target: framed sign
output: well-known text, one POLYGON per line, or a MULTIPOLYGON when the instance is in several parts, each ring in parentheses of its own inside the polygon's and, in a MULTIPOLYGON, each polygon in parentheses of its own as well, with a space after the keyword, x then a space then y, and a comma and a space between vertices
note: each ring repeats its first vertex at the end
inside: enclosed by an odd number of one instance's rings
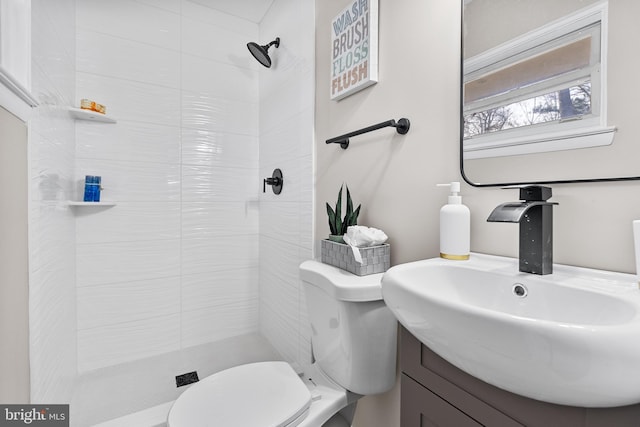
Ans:
POLYGON ((340 100, 377 82, 378 76, 378 0, 352 0, 349 5, 332 20, 332 36, 331 51, 332 49, 330 96, 332 100, 340 100))

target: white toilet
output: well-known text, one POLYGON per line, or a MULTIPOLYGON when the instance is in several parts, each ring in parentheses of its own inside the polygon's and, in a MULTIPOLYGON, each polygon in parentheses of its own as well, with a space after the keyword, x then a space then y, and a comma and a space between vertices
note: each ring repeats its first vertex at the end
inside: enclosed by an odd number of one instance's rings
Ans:
POLYGON ((359 277, 329 265, 314 261, 305 261, 300 266, 300 276, 303 282, 312 334, 312 350, 314 358, 310 371, 300 376, 286 362, 262 362, 238 366, 214 374, 191 386, 176 400, 169 413, 167 421, 169 427, 350 427, 357 400, 364 395, 381 393, 390 390, 395 382, 397 320, 382 301, 380 281, 382 274, 359 277))

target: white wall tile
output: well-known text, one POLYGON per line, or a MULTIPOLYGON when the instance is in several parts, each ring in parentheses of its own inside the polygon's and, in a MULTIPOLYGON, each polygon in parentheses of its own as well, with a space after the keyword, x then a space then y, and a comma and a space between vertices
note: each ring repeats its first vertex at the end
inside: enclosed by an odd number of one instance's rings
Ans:
POLYGON ((254 99, 258 92, 258 84, 257 71, 249 69, 190 55, 183 54, 181 58, 182 64, 182 86, 183 90, 191 92, 197 92, 202 91, 217 97, 231 100, 246 101, 254 99))
POLYGON ((314 9, 313 2, 282 0, 276 0, 260 25, 260 33, 263 38, 276 34, 281 37, 281 47, 273 52, 274 64, 271 69, 260 69, 260 176, 267 174, 276 166, 282 169, 285 183, 282 194, 276 196, 269 192, 260 195, 260 318, 261 331, 286 359, 306 368, 310 362, 310 334, 298 269, 301 260, 312 258, 314 242, 312 230, 313 181, 314 171, 312 156, 313 150, 314 82, 314 44, 313 35, 314 9))
POLYGON ((180 240, 154 240, 147 241, 84 244, 78 245, 76 257, 77 263, 77 287, 142 280, 157 278, 180 276, 180 240))
POLYGON ((173 277, 121 283, 117 283, 79 288, 77 292, 78 315, 77 326, 79 331, 153 318, 176 314, 180 313, 180 277, 173 277))
POLYGON ((47 0, 32 0, 32 16, 34 15, 41 14, 50 18, 48 26, 53 28, 43 28, 42 31, 46 34, 50 32, 63 31, 74 33, 75 29, 76 1, 74 0, 59 0, 54 3, 47 0))
POLYGON ((258 105, 255 99, 249 98, 242 100, 232 100, 223 98, 217 95, 201 91, 182 91, 182 125, 187 128, 200 129, 234 134, 258 136, 258 105))
POLYGON ((113 242, 130 242, 142 240, 157 240, 180 239, 180 231, 181 211, 179 202, 119 202, 115 207, 103 208, 74 207, 76 219, 77 244, 83 244, 113 242))
POLYGON ((314 8, 310 2, 300 1, 295 2, 279 0, 274 2, 268 13, 260 24, 260 36, 266 38, 278 36, 281 38, 281 45, 273 54, 274 64, 272 68, 275 72, 261 73, 261 89, 267 91, 271 88, 280 87, 290 82, 305 80, 305 75, 313 74, 315 67, 314 50, 315 34, 313 30, 315 21, 314 8))
MULTIPOLYGON (((260 301, 260 331, 277 350, 282 356, 286 360, 290 362, 298 362, 298 353, 299 332, 297 326, 297 316, 287 316, 283 315, 282 307, 284 302, 275 307, 262 299, 260 301)), ((293 308, 298 306, 297 302, 291 302, 293 308)))
MULTIPOLYGON (((172 126, 180 126, 180 92, 176 89, 116 78, 78 72, 76 76, 76 91, 78 100, 84 98, 89 98, 106 106, 108 114, 117 119, 121 118, 125 120, 146 122, 172 126)), ((112 126, 108 124, 94 123, 98 126, 112 126)))
MULTIPOLYGON (((260 159, 262 164, 272 164, 284 160, 291 160, 306 156, 311 156, 314 138, 309 128, 313 121, 312 116, 314 111, 307 109, 283 120, 276 120, 275 124, 268 127, 268 130, 262 127, 260 137, 261 155, 260 159)), ((326 149, 336 148, 327 146, 326 149)))
POLYGON ((32 89, 41 105, 35 108, 29 124, 29 178, 30 182, 29 231, 29 258, 31 396, 33 401, 46 402, 69 402, 72 396, 77 364, 76 347, 77 337, 75 327, 76 318, 75 259, 75 218, 64 201, 69 198, 73 187, 75 138, 73 122, 65 108, 75 96, 74 70, 75 66, 75 0, 61 0, 54 3, 44 0, 32 0, 31 5, 33 23, 32 40, 32 89))
POLYGON ((247 202, 184 202, 182 206, 182 224, 181 233, 183 239, 202 238, 216 239, 221 236, 257 235, 259 225, 259 211, 255 203, 247 202))
POLYGON ((68 29, 63 25, 55 26, 51 19, 40 6, 33 6, 32 11, 32 26, 36 28, 47 28, 49 31, 32 31, 32 92, 40 102, 45 101, 51 105, 51 98, 59 98, 63 100, 62 105, 72 103, 75 87, 75 81, 71 77, 75 72, 75 34, 72 26, 68 29), (71 37, 69 38, 66 31, 70 32, 71 37))
POLYGON ((255 168, 258 163, 258 136, 253 136, 219 132, 197 129, 182 128, 182 164, 201 165, 211 167, 218 167, 255 168))
POLYGON ((221 307, 239 304, 244 301, 257 300, 258 296, 258 271, 257 267, 202 273, 182 276, 182 310, 187 311, 200 310, 209 308, 215 310, 221 307))
POLYGON ((287 360, 298 363, 304 367, 303 361, 299 359, 300 352, 299 347, 301 330, 306 332, 307 328, 302 329, 300 312, 307 309, 300 297, 302 284, 299 279, 298 267, 300 263, 300 247, 263 236, 261 236, 260 247, 261 251, 260 266, 260 325, 261 331, 287 360))
POLYGON ((311 342, 312 330, 308 315, 306 300, 304 289, 300 288, 299 291, 299 324, 300 326, 298 340, 298 361, 304 369, 308 369, 313 360, 312 353, 311 342))
MULTIPOLYGON (((307 202, 311 203, 313 201, 314 187, 314 178, 313 174, 307 173, 302 173, 299 179, 300 189, 300 195, 298 200, 302 202, 307 202)), ((310 156, 303 156, 298 159, 298 164, 301 171, 310 171, 314 169, 314 164, 313 157, 309 155, 310 156)), ((309 216, 314 214, 308 213, 309 216)), ((353 201, 355 202, 357 207, 357 201, 353 201)), ((309 228, 308 231, 312 231, 309 228)))
POLYGON ((182 14, 185 18, 198 20, 218 28, 222 28, 252 37, 258 37, 258 25, 246 19, 221 12, 212 8, 203 6, 192 1, 186 0, 182 0, 182 14))
POLYGON ((80 159, 84 158, 110 160, 145 162, 180 163, 180 128, 176 126, 167 126, 160 124, 119 120, 116 125, 103 125, 88 121, 76 121, 76 135, 77 143, 76 156, 80 159))
POLYGON ((101 200, 108 201, 128 202, 157 201, 166 202, 180 200, 180 166, 175 164, 112 161, 110 160, 83 159, 78 161, 76 173, 78 200, 82 199, 85 175, 97 175, 102 177, 102 185, 101 200))
MULTIPOLYGON (((48 62, 44 61, 42 62, 32 61, 31 67, 32 79, 32 85, 31 92, 42 107, 61 106, 64 108, 75 103, 75 82, 68 79, 68 75, 74 75, 74 65, 61 58, 58 63, 55 59, 48 58, 48 62)), ((30 122, 39 125, 39 124, 34 118, 33 113, 30 122)))
MULTIPOLYGON (((263 160, 268 163, 283 159, 289 160, 312 155, 313 151, 314 136, 312 131, 313 123, 313 108, 308 108, 282 120, 278 120, 267 127, 261 127, 260 138, 261 146, 266 147, 262 152, 261 161, 263 160)), ((329 150, 332 147, 325 147, 329 150)))
POLYGON ((298 202, 261 201, 260 206, 260 231, 261 237, 267 237, 283 241, 295 245, 299 244, 301 230, 299 218, 300 212, 299 213, 298 202))
MULTIPOLYGON (((300 257, 303 249, 298 246, 279 239, 274 239, 267 236, 261 235, 260 246, 260 271, 261 279, 265 275, 277 278, 278 283, 287 283, 292 293, 288 298, 294 300, 294 290, 301 286, 299 275, 299 265, 305 259, 300 257)), ((285 285, 275 285, 279 287, 285 285)), ((260 292, 264 291, 263 287, 260 292)))
MULTIPOLYGON (((294 119, 300 124, 295 131, 298 139, 298 143, 296 146, 300 157, 307 157, 311 160, 314 153, 314 143, 315 139, 314 132, 314 123, 315 111, 313 105, 312 107, 302 110, 294 119)), ((308 178, 311 182, 313 174, 309 174, 308 178)))
POLYGON ((309 130, 307 124, 292 121, 292 118, 309 108, 310 101, 313 100, 313 81, 311 78, 303 79, 297 79, 293 78, 279 86, 262 85, 261 90, 261 104, 260 127, 261 131, 267 132, 275 126, 282 125, 282 123, 293 123, 304 127, 305 130, 309 130))
MULTIPOLYGON (((59 92, 56 90, 51 97, 41 99, 42 102, 51 102, 51 104, 42 104, 32 110, 32 120, 29 121, 29 133, 38 133, 40 138, 56 145, 56 150, 59 151, 61 156, 73 158, 75 151, 75 144, 72 145, 75 125, 66 108, 65 100, 63 96, 58 96, 59 92)), ((51 162, 55 165, 59 165, 61 169, 65 169, 68 165, 68 161, 65 163, 51 162)), ((39 73, 36 78, 40 79, 42 77, 39 73)), ((41 155, 34 151, 33 155, 41 155)), ((52 84, 48 80, 46 84, 52 84)), ((43 155, 40 157, 47 157, 43 155)))
MULTIPOLYGON (((30 199, 42 201, 63 201, 71 199, 75 196, 73 181, 74 181, 73 168, 69 153, 65 152, 65 148, 58 143, 44 138, 39 134, 35 132, 31 132, 30 137, 30 173, 30 199)), ((70 139, 73 140, 73 135, 70 135, 70 139)))
POLYGON ((178 51, 158 47, 131 40, 94 32, 80 30, 77 34, 77 70, 82 72, 113 77, 166 87, 179 88, 180 80, 180 56, 178 51))
POLYGON ((73 391, 77 363, 76 346, 76 316, 74 278, 73 268, 66 267, 53 271, 39 271, 30 275, 30 326, 30 362, 31 396, 34 401, 59 402, 69 402, 73 391), (32 286, 35 282, 39 286, 32 286))
POLYGON ((180 315, 171 315, 84 330, 78 331, 78 371, 83 372, 139 359, 178 350, 180 346, 180 315))
POLYGON ((194 239, 183 239, 182 244, 182 274, 186 275, 190 274, 203 273, 251 267, 257 266, 258 262, 258 248, 257 235, 241 235, 239 236, 221 236, 215 239, 208 239, 204 238, 194 239))
POLYGON ((170 11, 158 7, 154 7, 152 3, 132 2, 128 0, 114 0, 107 2, 99 0, 82 0, 77 3, 77 27, 82 30, 100 33, 178 51, 180 44, 180 25, 179 4, 165 2, 164 6, 169 8, 178 6, 177 10, 170 11))
MULTIPOLYGON (((52 58, 56 57, 61 58, 64 63, 60 65, 73 67, 75 62, 75 30, 76 0, 59 0, 55 2, 44 0, 32 0, 31 14, 32 18, 32 59, 47 57, 52 58), (63 50, 66 52, 63 56, 58 54, 63 50)), ((72 75, 67 75, 66 80, 73 82, 72 75)))
MULTIPOLYGON (((75 233, 74 216, 71 210, 64 203, 50 202, 31 202, 29 209, 30 223, 29 236, 30 243, 29 256, 29 267, 32 274, 39 271, 75 271, 75 242, 73 238, 75 233)), ((38 280, 33 280, 29 283, 32 289, 37 289, 43 284, 38 280)))
MULTIPOLYGON (((289 283, 281 280, 277 275, 261 271, 261 278, 269 281, 270 286, 261 288, 260 293, 260 298, 261 304, 278 314, 289 327, 289 331, 294 331, 293 334, 297 334, 298 328, 298 317, 299 299, 298 284, 289 283)), ((298 338, 290 337, 292 341, 298 338)))
POLYGON ((168 11, 176 13, 181 13, 181 4, 184 0, 134 0, 140 3, 155 7, 161 8, 168 11))
POLYGON ((258 178, 257 170, 235 168, 198 166, 192 165, 184 165, 182 168, 182 201, 246 201, 254 199, 258 197, 258 191, 261 190, 262 182, 258 178))
POLYGON ((261 127, 260 138, 260 150, 261 154, 260 158, 261 166, 270 165, 285 160, 293 160, 300 156, 298 146, 303 144, 299 139, 297 130, 299 126, 295 120, 289 121, 283 121, 277 120, 276 122, 269 125, 267 131, 267 126, 261 127))
POLYGON ((251 333, 257 331, 258 315, 258 303, 255 298, 254 300, 246 300, 218 307, 214 310, 210 309, 197 310, 184 312, 182 318, 182 339, 181 344, 183 348, 221 340, 235 336, 251 333))
POLYGON ((183 18, 182 23, 182 52, 235 66, 257 70, 259 65, 248 52, 246 45, 249 41, 253 41, 245 34, 230 30, 195 19, 183 18), (203 38, 203 34, 208 35, 203 38))
MULTIPOLYGON (((298 207, 299 213, 299 227, 300 231, 299 238, 299 245, 301 248, 301 259, 313 259, 313 255, 314 241, 313 237, 314 215, 310 212, 313 212, 313 200, 311 197, 308 201, 300 202, 298 207)), ((324 218, 323 218, 316 219, 323 222, 324 218)))

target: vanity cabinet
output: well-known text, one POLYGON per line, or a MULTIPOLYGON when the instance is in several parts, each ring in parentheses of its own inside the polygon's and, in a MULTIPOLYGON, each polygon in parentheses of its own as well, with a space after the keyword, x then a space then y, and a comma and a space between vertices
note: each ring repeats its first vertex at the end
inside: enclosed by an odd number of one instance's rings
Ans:
POLYGON ((479 426, 496 427, 514 427, 519 426, 538 427, 640 427, 640 404, 613 408, 582 408, 551 404, 531 399, 508 392, 486 383, 460 370, 443 359, 426 347, 405 329, 401 327, 401 339, 400 357, 402 374, 401 383, 401 427, 424 427, 428 426, 453 427, 479 426))

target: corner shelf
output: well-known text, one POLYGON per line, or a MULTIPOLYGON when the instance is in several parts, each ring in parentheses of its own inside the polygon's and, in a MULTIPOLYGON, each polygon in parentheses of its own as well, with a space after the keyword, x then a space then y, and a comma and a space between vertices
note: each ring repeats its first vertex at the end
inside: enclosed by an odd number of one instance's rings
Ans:
POLYGON ((117 123, 117 120, 106 115, 89 110, 86 110, 78 108, 70 107, 69 111, 73 117, 77 120, 84 120, 97 122, 110 123, 117 123))
POLYGON ((116 206, 116 202, 109 201, 99 202, 95 202, 73 201, 68 201, 68 205, 71 206, 75 206, 82 207, 86 206, 97 207, 101 207, 116 206))

